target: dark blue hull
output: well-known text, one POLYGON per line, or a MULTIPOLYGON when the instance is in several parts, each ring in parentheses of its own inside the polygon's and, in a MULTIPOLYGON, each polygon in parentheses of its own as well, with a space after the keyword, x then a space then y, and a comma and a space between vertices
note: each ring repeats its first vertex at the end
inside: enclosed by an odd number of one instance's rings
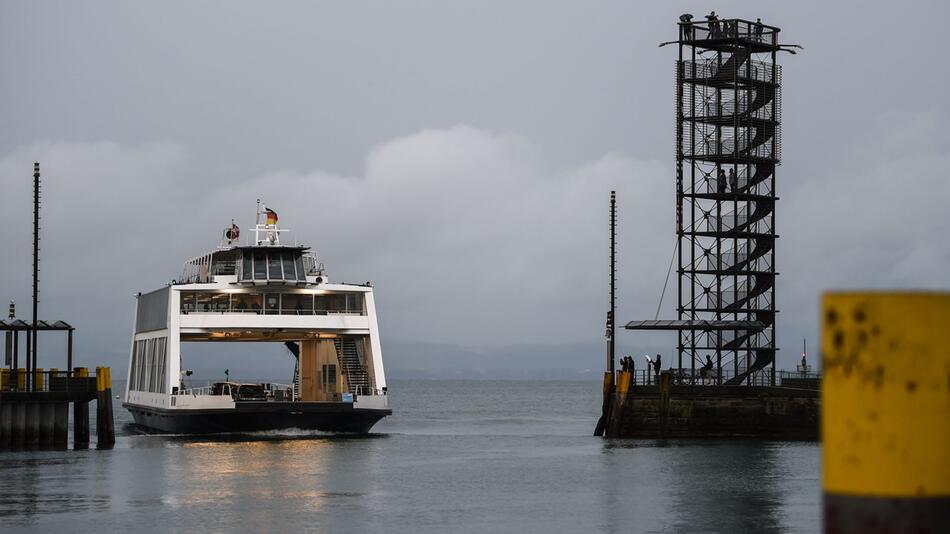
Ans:
POLYGON ((157 432, 180 434, 208 434, 292 429, 315 430, 330 432, 366 433, 382 418, 393 413, 388 409, 354 409, 350 403, 318 403, 296 402, 292 403, 258 402, 239 402, 234 409, 195 410, 171 410, 124 404, 138 425, 157 432))

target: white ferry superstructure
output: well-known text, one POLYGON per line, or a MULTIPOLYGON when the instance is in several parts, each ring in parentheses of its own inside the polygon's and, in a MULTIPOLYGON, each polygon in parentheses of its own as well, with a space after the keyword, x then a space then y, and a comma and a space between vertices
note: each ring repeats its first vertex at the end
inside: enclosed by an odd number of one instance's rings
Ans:
POLYGON ((160 289, 138 295, 131 347, 127 386, 123 406, 130 411, 137 424, 153 431, 188 434, 255 431, 293 428, 365 433, 390 411, 372 284, 330 284, 322 265, 307 246, 285 244, 288 230, 278 228, 275 212, 259 207, 252 238, 245 245, 238 242, 239 228, 232 224, 218 248, 186 262, 182 278, 160 289), (202 342, 231 343, 283 343, 295 359, 294 374, 284 383, 236 382, 228 378, 201 386, 190 385, 189 372, 182 368, 181 344, 202 342))

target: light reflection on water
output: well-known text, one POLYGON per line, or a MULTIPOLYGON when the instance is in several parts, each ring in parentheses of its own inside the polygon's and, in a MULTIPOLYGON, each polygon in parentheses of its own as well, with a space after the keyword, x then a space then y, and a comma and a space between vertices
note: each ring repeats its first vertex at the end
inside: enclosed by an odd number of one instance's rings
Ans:
POLYGON ((137 435, 125 426, 129 416, 118 406, 116 425, 123 429, 114 451, 17 452, 0 454, 0 518, 5 530, 58 528, 69 532, 101 530, 103 526, 143 532, 184 528, 248 531, 376 531, 385 530, 522 532, 526 531, 721 532, 811 532, 819 529, 819 450, 817 444, 752 441, 709 441, 603 440, 589 436, 599 408, 599 384, 560 382, 422 382, 395 382, 391 388, 395 414, 378 425, 370 436, 342 436, 296 431, 200 437, 137 435))

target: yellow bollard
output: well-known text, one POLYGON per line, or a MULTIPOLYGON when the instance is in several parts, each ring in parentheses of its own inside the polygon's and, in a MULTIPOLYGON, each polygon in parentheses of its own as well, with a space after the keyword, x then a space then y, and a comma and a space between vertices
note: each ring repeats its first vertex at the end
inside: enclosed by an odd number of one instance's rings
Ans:
POLYGON ((949 532, 950 518, 950 293, 856 293, 827 293, 823 298, 823 328, 822 435, 824 510, 825 532, 949 532))
POLYGON ((33 391, 45 391, 45 386, 44 388, 45 382, 44 383, 45 376, 44 369, 40 368, 36 368, 34 371, 34 378, 33 391))
POLYGON ((24 391, 26 387, 26 370, 23 368, 19 368, 16 370, 17 374, 17 389, 20 391, 24 391))

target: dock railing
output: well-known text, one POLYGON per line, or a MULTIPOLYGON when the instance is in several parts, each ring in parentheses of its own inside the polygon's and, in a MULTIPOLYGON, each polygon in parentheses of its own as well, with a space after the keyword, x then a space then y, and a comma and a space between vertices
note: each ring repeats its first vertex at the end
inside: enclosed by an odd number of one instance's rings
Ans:
MULTIPOLYGON (((722 385, 736 376, 735 370, 723 368, 721 374, 717 374, 716 369, 712 370, 704 375, 699 367, 694 371, 689 368, 666 368, 660 372, 670 372, 673 385, 722 385)), ((783 385, 783 381, 797 388, 803 380, 816 382, 821 380, 821 373, 813 371, 801 371, 779 370, 774 385, 779 386, 783 385)), ((654 370, 641 368, 633 370, 631 385, 658 385, 658 375, 654 370)), ((763 386, 773 386, 771 372, 768 368, 750 373, 740 385, 763 386)), ((740 369, 739 374, 743 374, 744 371, 740 369)))
POLYGON ((39 368, 33 371, 28 371, 23 368, 10 369, 3 367, 0 371, 0 391, 7 392, 36 392, 85 393, 96 394, 96 374, 91 375, 83 368, 76 368, 71 371, 53 368, 49 369, 43 369, 39 368), (31 374, 32 380, 28 388, 27 384, 27 378, 31 374))

